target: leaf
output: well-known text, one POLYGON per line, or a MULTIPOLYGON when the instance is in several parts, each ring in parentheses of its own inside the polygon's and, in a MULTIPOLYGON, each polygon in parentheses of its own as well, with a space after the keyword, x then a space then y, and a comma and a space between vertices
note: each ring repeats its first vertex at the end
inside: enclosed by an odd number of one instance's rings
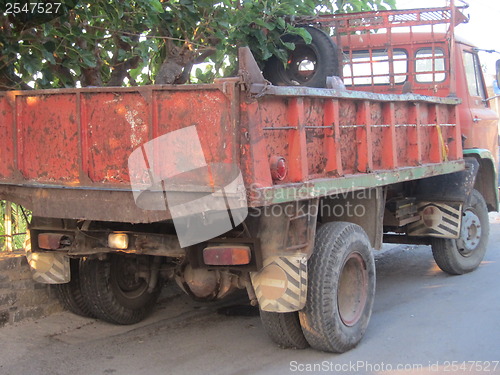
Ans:
POLYGON ((130 76, 134 79, 137 80, 137 78, 141 72, 142 69, 141 68, 137 68, 135 69, 131 69, 129 72, 130 76))
POLYGON ((43 46, 47 52, 53 53, 56 49, 56 45, 53 41, 49 41, 45 43, 44 42, 43 46))
POLYGON ((32 75, 37 74, 40 70, 42 66, 42 63, 40 59, 36 58, 33 57, 29 55, 25 55, 24 57, 23 55, 23 65, 27 72, 32 75))
POLYGON ((278 25, 281 29, 285 29, 286 25, 285 20, 282 18, 277 18, 277 20, 276 21, 278 25))
POLYGON ((94 55, 91 53, 87 51, 80 51, 79 55, 83 62, 85 66, 91 68, 95 68, 97 65, 96 59, 94 55))
POLYGON ((276 49, 275 54, 280 60, 286 61, 288 59, 289 53, 288 51, 280 48, 278 49, 276 49))
POLYGON ((258 18, 254 20, 255 24, 262 27, 263 28, 271 30, 274 29, 275 25, 272 24, 263 20, 263 19, 258 18))
POLYGON ((55 65, 56 63, 56 61, 54 57, 53 53, 52 53, 47 50, 42 50, 42 54, 44 58, 52 64, 55 65))
POLYGON ((306 44, 310 44, 312 42, 312 38, 309 32, 304 28, 300 27, 297 27, 290 30, 290 33, 297 35, 298 35, 303 38, 306 44))
POLYGON ((134 42, 130 36, 124 35, 120 35, 120 39, 125 42, 132 45, 133 43, 134 45, 134 42))
POLYGON ((150 0, 149 2, 152 8, 159 13, 163 13, 164 11, 164 9, 160 1, 156 0, 150 0))
POLYGON ((267 60, 273 56, 272 52, 268 50, 264 51, 263 50, 262 59, 262 60, 266 61, 267 60))
POLYGON ((122 50, 124 49, 119 49, 118 52, 118 61, 122 61, 126 60, 129 55, 128 51, 122 50))

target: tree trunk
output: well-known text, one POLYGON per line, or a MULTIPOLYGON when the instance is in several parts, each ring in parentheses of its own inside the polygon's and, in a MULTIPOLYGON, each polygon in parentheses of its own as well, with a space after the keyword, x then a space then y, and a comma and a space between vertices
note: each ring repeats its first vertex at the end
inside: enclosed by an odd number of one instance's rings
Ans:
POLYGON ((95 67, 97 68, 89 68, 81 69, 82 73, 81 79, 81 83, 82 87, 86 87, 91 86, 99 87, 103 86, 103 83, 99 67, 95 67))
POLYGON ((170 44, 167 52, 167 56, 165 60, 162 64, 155 78, 155 84, 172 84, 183 83, 187 80, 184 73, 186 69, 189 70, 194 58, 194 53, 185 47, 178 47, 170 44))

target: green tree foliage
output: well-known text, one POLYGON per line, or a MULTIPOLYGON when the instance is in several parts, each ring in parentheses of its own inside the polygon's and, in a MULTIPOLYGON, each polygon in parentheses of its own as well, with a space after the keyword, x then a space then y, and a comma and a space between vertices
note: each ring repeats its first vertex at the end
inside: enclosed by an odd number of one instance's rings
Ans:
POLYGON ((205 61, 212 63, 203 71, 197 68, 196 73, 199 81, 209 81, 216 75, 222 76, 233 73, 236 47, 249 44, 258 61, 264 61, 274 54, 284 59, 287 50, 294 47, 283 43, 279 37, 286 33, 297 33, 306 39, 310 36, 301 29, 296 28, 285 22, 285 16, 302 15, 312 15, 319 12, 340 12, 384 9, 394 6, 395 0, 218 0, 56 0, 52 1, 22 0, 17 2, 23 10, 23 4, 44 4, 41 9, 49 3, 63 3, 56 13, 23 11, 12 13, 11 0, 0 0, 0 90, 15 89, 91 86, 115 86, 157 83, 184 83, 189 79, 193 64, 205 61))
POLYGON ((11 203, 10 216, 6 217, 6 207, 8 203, 4 201, 0 201, 0 251, 6 250, 6 244, 8 240, 6 234, 6 225, 7 221, 10 221, 12 237, 11 238, 11 245, 13 250, 18 249, 22 249, 24 245, 24 242, 28 228, 28 223, 31 217, 30 211, 25 209, 21 206, 13 203, 11 203))

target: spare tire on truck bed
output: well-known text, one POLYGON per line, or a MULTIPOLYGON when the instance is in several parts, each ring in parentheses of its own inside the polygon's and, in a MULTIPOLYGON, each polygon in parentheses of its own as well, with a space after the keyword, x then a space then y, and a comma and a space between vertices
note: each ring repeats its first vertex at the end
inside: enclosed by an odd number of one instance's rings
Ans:
POLYGON ((307 44, 301 36, 289 34, 283 36, 282 41, 295 44, 295 49, 290 51, 286 64, 274 56, 267 60, 263 70, 263 74, 265 78, 275 85, 286 86, 299 86, 318 87, 322 88, 326 87, 326 78, 329 76, 339 76, 339 68, 337 47, 330 36, 321 30, 310 26, 303 26, 304 29, 308 31, 312 38, 311 43, 307 44))

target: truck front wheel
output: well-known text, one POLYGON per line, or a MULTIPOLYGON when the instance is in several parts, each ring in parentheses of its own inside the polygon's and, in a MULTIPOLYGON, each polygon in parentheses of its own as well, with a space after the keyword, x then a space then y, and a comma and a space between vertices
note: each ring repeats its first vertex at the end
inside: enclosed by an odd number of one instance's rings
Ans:
POLYGON ((432 248, 433 256, 440 269, 449 274, 454 275, 458 275, 470 272, 478 268, 483 259, 486 252, 489 234, 489 221, 487 205, 482 195, 477 190, 473 190, 471 194, 470 200, 463 212, 460 236, 458 239, 454 239, 432 238, 432 248))
POLYGON ((370 243, 366 234, 362 228, 355 224, 343 222, 331 222, 323 225, 317 231, 314 251, 308 262, 308 293, 306 305, 299 313, 300 321, 305 338, 314 349, 330 352, 342 353, 355 347, 361 340, 367 328, 372 310, 375 291, 375 265, 370 243))
POLYGON ((148 281, 140 276, 149 262, 141 262, 139 257, 112 254, 106 260, 90 259, 82 260, 80 268, 80 280, 82 293, 93 315, 100 319, 111 323, 124 325, 137 323, 145 318, 152 310, 160 292, 160 285, 159 281, 151 291, 148 281))

